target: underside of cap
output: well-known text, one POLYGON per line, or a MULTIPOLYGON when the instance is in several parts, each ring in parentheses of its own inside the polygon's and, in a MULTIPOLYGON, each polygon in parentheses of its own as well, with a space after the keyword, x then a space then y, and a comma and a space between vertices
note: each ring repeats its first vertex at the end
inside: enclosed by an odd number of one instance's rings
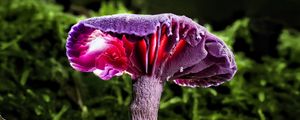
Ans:
POLYGON ((84 20, 73 26, 70 32, 67 41, 67 56, 73 68, 83 72, 92 72, 97 73, 100 78, 108 79, 123 72, 131 74, 133 78, 145 75, 158 77, 164 80, 171 81, 181 86, 196 87, 205 87, 218 85, 232 78, 236 71, 236 66, 233 54, 223 41, 210 33, 204 28, 185 16, 179 16, 172 14, 144 15, 127 14, 121 14, 109 16, 97 17, 84 20), (91 54, 88 52, 83 52, 91 49, 96 51, 91 54), (102 46, 101 48, 97 49, 98 46, 102 46))

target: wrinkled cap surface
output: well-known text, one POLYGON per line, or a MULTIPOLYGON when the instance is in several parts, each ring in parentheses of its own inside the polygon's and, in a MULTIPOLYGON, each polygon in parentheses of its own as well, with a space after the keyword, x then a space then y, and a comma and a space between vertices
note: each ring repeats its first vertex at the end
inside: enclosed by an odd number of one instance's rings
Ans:
POLYGON ((66 46, 68 59, 72 67, 78 71, 87 72, 92 72, 104 80, 108 80, 115 76, 120 76, 125 72, 130 74, 133 80, 141 76, 145 75, 158 77, 162 80, 166 80, 182 86, 195 87, 206 87, 218 85, 232 78, 237 69, 233 54, 223 41, 214 35, 210 33, 204 28, 185 16, 179 16, 172 14, 144 15, 128 14, 119 14, 115 15, 90 18, 79 22, 72 27, 69 33, 66 46))

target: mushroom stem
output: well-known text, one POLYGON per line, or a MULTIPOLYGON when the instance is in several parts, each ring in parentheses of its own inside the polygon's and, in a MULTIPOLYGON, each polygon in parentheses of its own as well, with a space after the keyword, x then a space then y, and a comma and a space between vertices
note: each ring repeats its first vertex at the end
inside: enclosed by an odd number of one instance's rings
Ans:
POLYGON ((133 86, 133 97, 132 102, 130 107, 131 115, 131 119, 134 120, 157 120, 159 106, 162 90, 163 92, 163 86, 164 82, 159 78, 158 78, 151 76, 142 76, 135 80, 134 79, 133 86))

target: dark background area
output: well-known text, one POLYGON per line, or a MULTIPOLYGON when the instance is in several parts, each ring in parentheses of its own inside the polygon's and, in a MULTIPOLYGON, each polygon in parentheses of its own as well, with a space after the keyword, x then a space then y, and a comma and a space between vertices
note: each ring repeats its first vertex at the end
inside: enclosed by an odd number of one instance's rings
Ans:
POLYGON ((161 102, 159 116, 159 120, 221 120, 225 119, 236 120, 251 120, 255 119, 266 120, 298 119, 300 112, 300 31, 300 0, 228 0, 224 1, 212 0, 207 1, 201 0, 117 0, 113 1, 107 0, 87 0, 83 1, 77 0, 0 0, 0 115, 8 120, 20 120, 45 119, 60 120, 77 119, 92 120, 96 119, 103 120, 127 120, 129 115, 128 108, 131 98, 131 80, 127 74, 108 81, 101 80, 90 73, 81 73, 74 70, 70 67, 65 54, 65 45, 67 34, 71 26, 80 20, 90 17, 122 13, 152 14, 161 13, 173 13, 190 17, 224 40, 234 52, 239 70, 233 80, 217 87, 192 89, 171 84, 166 84, 161 102))

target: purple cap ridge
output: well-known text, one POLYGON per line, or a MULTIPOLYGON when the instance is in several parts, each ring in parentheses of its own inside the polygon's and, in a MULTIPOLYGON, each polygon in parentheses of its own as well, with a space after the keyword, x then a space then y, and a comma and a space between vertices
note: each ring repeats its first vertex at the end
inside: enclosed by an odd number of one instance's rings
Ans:
POLYGON ((70 30, 66 45, 68 58, 72 67, 83 72, 93 72, 103 79, 107 80, 114 76, 120 75, 124 72, 130 73, 134 79, 143 75, 153 75, 182 86, 195 87, 203 87, 216 86, 231 79, 237 71, 237 67, 234 59, 234 55, 224 42, 209 32, 203 27, 185 16, 179 16, 172 14, 144 15, 127 14, 119 14, 108 16, 96 17, 83 20, 73 26, 70 30), (141 55, 141 49, 144 49, 146 56, 141 55), (137 39, 130 39, 135 36, 140 37, 137 39), (150 56, 153 49, 154 56, 150 56), (123 60, 116 60, 121 56, 123 60), (119 64, 123 67, 116 68, 119 64), (151 46, 157 46, 151 50, 151 46), (161 51, 159 47, 164 47, 161 51), (114 51, 116 48, 121 50, 114 51), (138 46, 144 45, 143 48, 138 46), (113 37, 115 36, 122 36, 120 37, 113 37), (100 48, 96 47, 103 46, 100 48), (108 55, 103 55, 105 53, 108 55), (148 71, 153 71, 152 73, 148 71))

